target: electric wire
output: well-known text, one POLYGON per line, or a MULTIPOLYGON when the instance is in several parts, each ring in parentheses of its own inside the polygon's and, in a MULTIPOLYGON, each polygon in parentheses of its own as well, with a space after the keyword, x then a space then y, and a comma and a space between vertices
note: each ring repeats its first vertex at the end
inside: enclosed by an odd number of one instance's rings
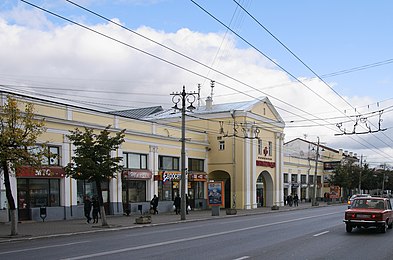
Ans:
MULTIPOLYGON (((45 9, 31 3, 27 1, 21 0, 23 2, 41 10, 57 17, 65 20, 69 22, 77 25, 83 28, 96 33, 102 36, 127 46, 133 49, 164 62, 193 74, 203 78, 205 78, 205 76, 190 70, 179 65, 152 54, 128 44, 109 36, 83 25, 69 19, 45 9)), ((222 85, 229 88, 230 89, 237 91, 239 91, 227 85, 221 83, 221 85, 222 85)), ((283 110, 289 113, 293 114, 292 112, 285 110, 283 110)), ((378 148, 371 144, 375 149, 379 149, 378 148)), ((277 99, 281 102, 283 102, 284 101, 277 99)), ((301 109, 295 107, 296 109, 301 110, 301 109)), ((332 130, 337 132, 337 129, 332 130)), ((251 87, 253 86, 251 86, 247 84, 247 86, 251 87)), ((252 96, 253 100, 254 99, 256 98, 252 96)), ((312 116, 314 115, 309 114, 312 116)))

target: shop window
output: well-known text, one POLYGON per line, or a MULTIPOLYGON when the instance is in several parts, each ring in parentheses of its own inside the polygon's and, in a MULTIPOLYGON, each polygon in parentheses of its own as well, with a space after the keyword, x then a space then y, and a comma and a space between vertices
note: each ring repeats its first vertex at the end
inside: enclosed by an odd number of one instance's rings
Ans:
POLYGON ((123 153, 123 160, 125 168, 130 169, 147 169, 147 160, 148 158, 146 154, 128 153, 123 153))
POLYGON ((124 180, 122 184, 122 196, 123 202, 133 203, 138 202, 145 202, 146 200, 146 181, 138 180, 124 180))
POLYGON ((30 203, 29 207, 47 207, 60 206, 60 179, 28 179, 27 185, 29 194, 30 203))
POLYGON ((173 170, 178 171, 179 169, 179 158, 177 157, 163 156, 159 156, 159 169, 162 170, 173 170))
POLYGON ((77 204, 83 204, 84 202, 84 196, 86 195, 90 197, 91 198, 95 195, 97 194, 95 182, 90 182, 83 180, 77 180, 77 204))
POLYGON ((188 167, 189 171, 193 171, 204 172, 204 160, 202 159, 197 159, 189 158, 188 161, 188 167))

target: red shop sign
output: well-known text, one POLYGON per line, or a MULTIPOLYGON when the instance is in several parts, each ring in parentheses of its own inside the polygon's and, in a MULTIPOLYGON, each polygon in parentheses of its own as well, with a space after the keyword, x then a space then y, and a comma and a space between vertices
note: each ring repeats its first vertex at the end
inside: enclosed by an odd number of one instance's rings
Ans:
POLYGON ((261 161, 257 160, 256 163, 257 166, 261 166, 266 167, 275 168, 275 162, 263 161, 261 161))
POLYGON ((27 177, 48 178, 64 178, 65 176, 65 170, 61 167, 47 167, 36 169, 30 166, 21 166, 16 169, 16 176, 20 178, 21 177, 27 177))

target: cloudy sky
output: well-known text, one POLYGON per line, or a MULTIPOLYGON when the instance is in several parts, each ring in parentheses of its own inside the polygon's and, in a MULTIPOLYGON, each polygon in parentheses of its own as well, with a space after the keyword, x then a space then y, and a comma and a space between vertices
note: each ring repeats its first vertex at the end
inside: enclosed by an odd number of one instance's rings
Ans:
POLYGON ((393 59, 393 36, 391 32, 393 2, 388 0, 378 2, 351 0, 294 1, 220 0, 77 0, 73 1, 57 0, 3 0, 0 4, 0 89, 48 98, 56 98, 62 102, 86 106, 103 111, 160 105, 166 108, 172 105, 170 93, 180 91, 185 84, 187 91, 196 91, 200 83, 202 104, 211 91, 210 81, 215 80, 213 103, 240 101, 268 96, 286 122, 286 141, 306 135, 308 140, 316 141, 318 137, 327 146, 363 154, 369 164, 393 163, 392 109, 393 103, 392 73, 393 59), (350 133, 354 132, 365 134, 339 135, 343 131, 350 133), (364 132, 386 129, 372 134, 364 132), (341 124, 341 130, 336 125, 341 124))

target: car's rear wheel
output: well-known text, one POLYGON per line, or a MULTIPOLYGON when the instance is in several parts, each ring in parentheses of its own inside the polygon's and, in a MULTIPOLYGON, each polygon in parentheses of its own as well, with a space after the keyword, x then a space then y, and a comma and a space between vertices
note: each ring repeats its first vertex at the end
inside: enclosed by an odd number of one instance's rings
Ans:
POLYGON ((353 228, 350 224, 346 224, 346 232, 350 233, 351 231, 352 233, 352 228, 353 228))
POLYGON ((380 228, 380 232, 382 233, 386 233, 388 225, 387 224, 386 222, 385 224, 381 225, 380 228))
MULTIPOLYGON (((392 229, 393 227, 393 221, 391 222, 390 223, 389 225, 388 223, 388 229, 392 229)), ((388 219, 388 221, 389 221, 389 220, 388 219)))

